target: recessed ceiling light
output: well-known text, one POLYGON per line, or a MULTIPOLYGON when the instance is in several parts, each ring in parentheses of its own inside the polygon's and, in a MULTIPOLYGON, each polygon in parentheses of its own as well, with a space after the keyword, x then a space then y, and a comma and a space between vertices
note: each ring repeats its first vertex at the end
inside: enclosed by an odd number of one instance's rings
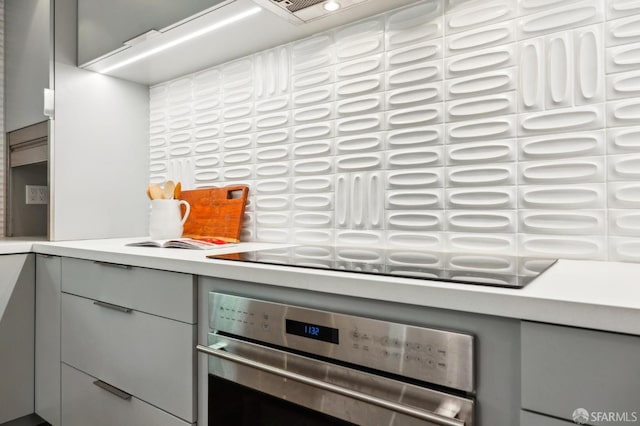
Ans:
POLYGON ((341 6, 337 1, 333 0, 328 0, 324 5, 324 9, 330 12, 338 10, 341 6))

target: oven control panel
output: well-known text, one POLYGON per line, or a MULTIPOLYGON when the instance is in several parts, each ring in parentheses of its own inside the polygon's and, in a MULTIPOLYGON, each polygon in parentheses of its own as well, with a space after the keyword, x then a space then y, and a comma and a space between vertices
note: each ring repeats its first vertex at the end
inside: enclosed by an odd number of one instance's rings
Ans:
POLYGON ((384 321, 229 295, 212 292, 209 296, 210 330, 228 333, 238 337, 283 347, 395 374, 467 392, 475 392, 473 368, 474 362, 474 339, 472 335, 384 321))

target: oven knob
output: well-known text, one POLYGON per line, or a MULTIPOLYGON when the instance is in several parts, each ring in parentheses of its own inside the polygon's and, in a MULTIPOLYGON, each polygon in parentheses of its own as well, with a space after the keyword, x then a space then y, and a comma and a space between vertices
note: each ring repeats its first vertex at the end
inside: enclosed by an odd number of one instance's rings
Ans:
POLYGON ((264 322, 262 324, 262 329, 266 331, 270 328, 269 327, 268 323, 264 322))

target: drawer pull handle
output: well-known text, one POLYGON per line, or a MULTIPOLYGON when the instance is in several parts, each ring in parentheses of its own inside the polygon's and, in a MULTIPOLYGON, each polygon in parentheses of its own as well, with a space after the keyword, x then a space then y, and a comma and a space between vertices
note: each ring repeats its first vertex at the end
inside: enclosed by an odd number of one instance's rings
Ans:
POLYGON ((131 313, 132 309, 117 305, 99 301, 94 301, 93 303, 98 306, 114 310, 125 313, 131 313))
POLYGON ((113 263, 106 262, 100 261, 94 261, 94 264, 102 266, 106 266, 111 267, 122 269, 131 269, 131 266, 129 265, 125 265, 113 263))
POLYGON ((107 383, 100 380, 95 380, 93 384, 106 391, 124 400, 129 400, 132 396, 132 395, 121 390, 107 383))

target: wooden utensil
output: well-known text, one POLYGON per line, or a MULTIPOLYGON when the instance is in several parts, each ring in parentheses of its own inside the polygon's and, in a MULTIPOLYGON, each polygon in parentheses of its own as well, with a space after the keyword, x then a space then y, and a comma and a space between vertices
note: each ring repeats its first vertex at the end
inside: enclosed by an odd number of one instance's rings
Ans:
POLYGON ((163 191, 161 187, 160 186, 156 184, 151 184, 153 185, 149 185, 148 189, 150 197, 152 200, 161 199, 163 198, 163 191))
POLYGON ((175 185, 173 198, 176 199, 180 199, 181 193, 181 182, 177 182, 175 185))
POLYGON ((148 198, 152 200, 153 199, 151 195, 150 186, 151 185, 148 185, 146 191, 148 197, 150 197, 148 198))
POLYGON ((165 184, 164 188, 163 189, 163 198, 166 199, 172 199, 174 196, 175 183, 171 180, 168 180, 165 184))

